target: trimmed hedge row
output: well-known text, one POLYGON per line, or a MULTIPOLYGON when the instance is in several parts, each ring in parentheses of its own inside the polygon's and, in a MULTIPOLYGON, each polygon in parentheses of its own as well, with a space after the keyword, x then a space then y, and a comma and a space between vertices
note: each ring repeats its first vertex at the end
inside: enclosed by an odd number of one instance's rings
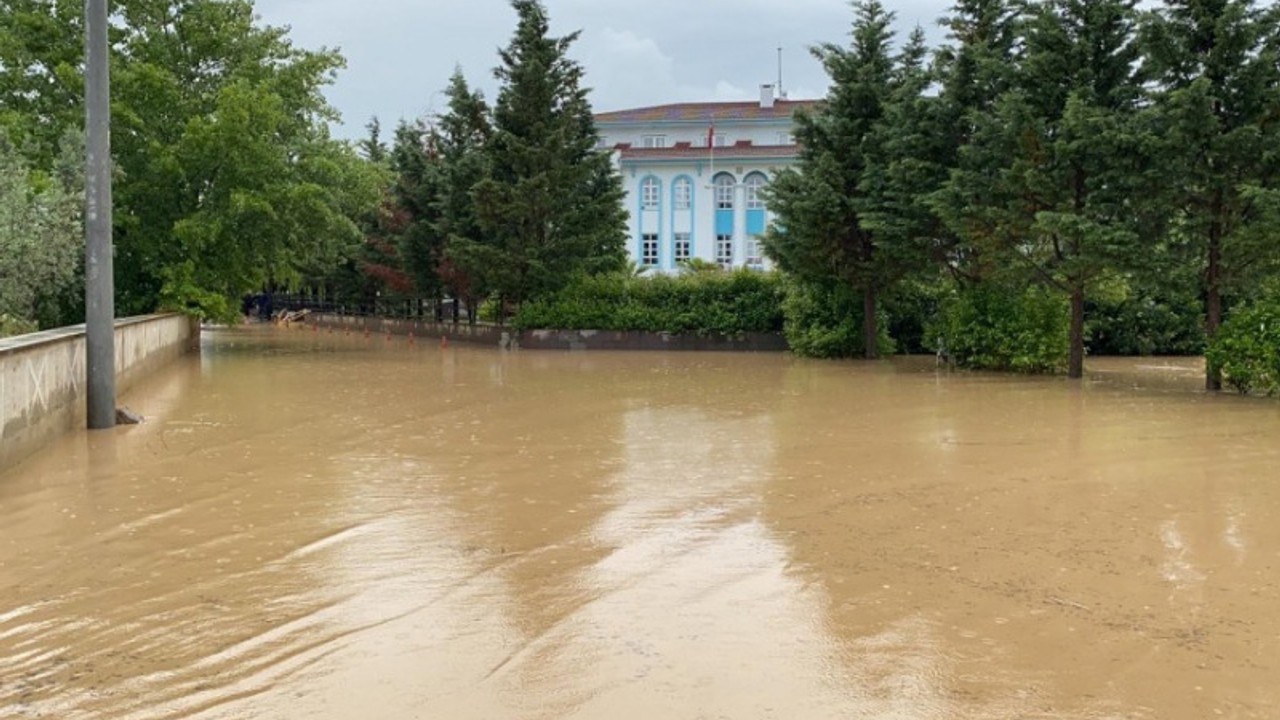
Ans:
POLYGON ((524 304, 511 320, 516 329, 615 330, 736 335, 749 332, 780 332, 783 327, 782 307, 784 292, 781 278, 775 274, 743 269, 731 272, 702 272, 679 275, 629 276, 620 274, 579 277, 553 296, 524 304))

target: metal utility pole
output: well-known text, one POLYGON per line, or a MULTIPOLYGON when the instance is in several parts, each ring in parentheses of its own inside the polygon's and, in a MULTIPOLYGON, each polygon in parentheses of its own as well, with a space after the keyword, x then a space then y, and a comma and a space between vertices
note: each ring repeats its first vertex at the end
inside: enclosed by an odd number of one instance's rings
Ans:
POLYGON ((87 416, 89 430, 114 427, 116 418, 116 401, 114 343, 114 287, 113 276, 109 53, 108 40, 108 0, 85 0, 86 199, 85 214, 86 250, 85 261, 87 416))

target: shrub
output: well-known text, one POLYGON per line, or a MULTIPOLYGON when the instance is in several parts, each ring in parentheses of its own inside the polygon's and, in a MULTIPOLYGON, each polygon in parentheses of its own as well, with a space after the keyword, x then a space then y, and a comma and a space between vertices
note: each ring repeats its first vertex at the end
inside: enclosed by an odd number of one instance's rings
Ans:
POLYGON ((1242 394, 1254 392, 1273 395, 1280 391, 1280 297, 1269 295, 1259 300, 1234 308, 1215 336, 1208 344, 1206 359, 1210 366, 1221 372, 1225 383, 1242 394))
POLYGON ((1068 354, 1069 310, 1066 296, 1042 287, 1015 288, 993 283, 986 283, 962 288, 942 303, 939 315, 930 332, 936 348, 945 354, 957 365, 970 368, 1029 373, 1051 373, 1063 370, 1068 354))
MULTIPOLYGON (((786 338, 793 352, 803 356, 821 358, 855 357, 865 354, 862 334, 863 324, 863 298, 850 287, 841 283, 820 284, 793 279, 788 282, 783 308, 786 338)), ((881 319, 879 325, 879 349, 882 354, 891 354, 894 350, 893 342, 888 335, 888 325, 881 319)))
POLYGON ((678 275, 634 276, 620 273, 579 277, 550 297, 525 303, 512 320, 517 329, 607 330, 629 330, 678 333, 735 335, 750 332, 779 332, 782 327, 782 284, 777 275, 743 269, 731 272, 701 272, 678 275))
POLYGON ((1092 355, 1199 355, 1205 351, 1203 314, 1200 300, 1194 289, 1198 284, 1194 278, 1187 279, 1179 285, 1172 282, 1137 284, 1130 278, 1116 278, 1090 294, 1086 307, 1086 344, 1092 355))

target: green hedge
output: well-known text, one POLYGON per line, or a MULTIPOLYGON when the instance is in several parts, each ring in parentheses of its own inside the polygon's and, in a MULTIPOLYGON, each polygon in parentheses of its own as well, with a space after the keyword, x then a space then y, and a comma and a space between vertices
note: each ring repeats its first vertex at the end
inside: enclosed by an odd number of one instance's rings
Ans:
POLYGON ((942 342, 941 350, 957 365, 970 368, 1029 373, 1057 373, 1065 367, 1069 346, 1069 309, 1066 296, 1041 287, 1016 288, 988 283, 961 289, 943 303, 930 335, 942 342))
MULTIPOLYGON (((785 334, 789 345, 796 354, 808 357, 825 358, 859 357, 864 355, 863 330, 863 297, 847 285, 836 283, 822 284, 793 280, 787 283, 783 309, 785 318, 785 334)), ((878 351, 883 355, 895 353, 895 345, 888 333, 888 324, 881 315, 878 325, 878 351)))
POLYGON ((743 269, 731 272, 701 272, 678 275, 632 276, 617 274, 579 277, 551 297, 525 303, 511 320, 516 329, 607 330, 736 335, 748 332, 781 332, 783 323, 782 312, 783 288, 781 279, 775 274, 743 269))
POLYGON ((1233 309, 1208 346, 1205 356, 1209 365, 1219 370, 1226 384, 1241 393, 1259 393, 1273 395, 1280 391, 1280 297, 1273 295, 1233 309))

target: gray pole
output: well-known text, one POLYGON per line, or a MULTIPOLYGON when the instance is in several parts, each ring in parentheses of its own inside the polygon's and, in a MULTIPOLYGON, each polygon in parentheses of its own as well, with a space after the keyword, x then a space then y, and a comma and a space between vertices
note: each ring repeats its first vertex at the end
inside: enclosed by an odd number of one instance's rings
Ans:
POLYGON ((86 246, 85 262, 87 417, 89 429, 105 429, 115 426, 114 291, 113 275, 109 59, 108 36, 108 0, 85 0, 86 67, 85 72, 86 116, 86 195, 85 218, 86 246))

